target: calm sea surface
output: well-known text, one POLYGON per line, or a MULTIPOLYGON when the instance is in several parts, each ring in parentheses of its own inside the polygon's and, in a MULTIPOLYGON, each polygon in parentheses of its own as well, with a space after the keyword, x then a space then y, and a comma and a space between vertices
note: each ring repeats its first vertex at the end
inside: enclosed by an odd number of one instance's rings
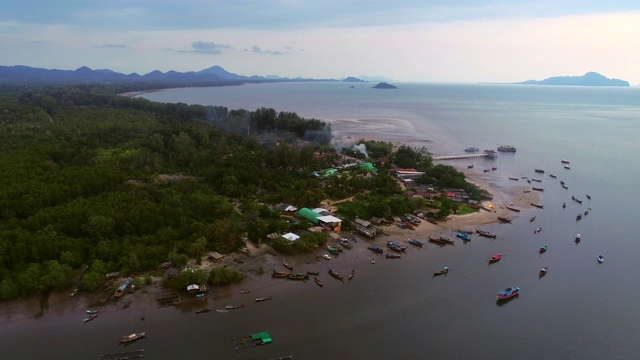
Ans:
MULTIPOLYGON (((499 235, 494 241, 474 236, 471 242, 450 247, 410 248, 401 260, 368 262, 372 255, 349 252, 329 262, 307 265, 322 270, 323 289, 312 282, 274 281, 254 285, 251 294, 239 294, 241 287, 225 289, 208 302, 211 308, 222 308, 225 304, 246 303, 246 308, 226 313, 193 314, 193 308, 146 308, 146 320, 141 323, 135 303, 129 310, 104 309, 104 314, 88 324, 81 324, 83 304, 70 314, 48 313, 37 319, 0 323, 0 345, 3 359, 97 359, 99 354, 126 351, 116 343, 121 335, 146 330, 148 337, 129 346, 125 350, 146 349, 145 359, 267 359, 290 355, 295 359, 640 359, 640 243, 636 235, 640 233, 638 180, 640 175, 640 88, 596 88, 490 85, 398 84, 399 90, 373 90, 370 84, 319 83, 291 83, 172 90, 142 95, 154 101, 194 103, 252 110, 262 107, 295 112, 304 117, 329 120, 358 121, 379 138, 407 139, 412 145, 427 146, 431 151, 443 154, 459 153, 469 146, 494 150, 498 144, 512 144, 519 150, 514 154, 501 154, 495 161, 477 160, 474 169, 499 189, 511 186, 508 176, 541 178, 543 209, 532 210, 508 225, 495 224, 483 227, 499 235), (275 342, 269 345, 235 352, 229 338, 269 330, 275 342), (495 301, 496 292, 511 285, 521 287, 520 297, 500 306, 495 301), (355 267, 356 275, 353 281, 338 282, 325 274, 330 265, 345 274, 355 267), (506 255, 499 263, 487 266, 486 258, 498 251, 506 255), (446 265, 452 269, 447 276, 432 278, 431 272, 446 265), (274 301, 255 304, 252 298, 273 295, 274 301), (538 280, 538 269, 547 265, 549 274, 538 280), (571 170, 562 169, 561 159, 571 160, 571 170), (548 243, 549 251, 538 255, 537 248, 548 243), (576 222, 576 215, 589 209, 589 215, 576 222), (498 170, 484 174, 482 169, 497 165, 498 170), (604 254, 604 264, 596 263, 597 254, 604 254), (573 240, 578 232, 583 239, 577 246, 573 240), (583 200, 582 205, 570 200, 572 195, 583 200), (542 225, 543 232, 533 235, 533 229, 542 225), (544 175, 534 173, 534 167, 546 170, 544 175), (564 180, 569 188, 565 191, 558 181, 564 180)), ((451 166, 466 167, 468 162, 450 162, 451 166)), ((266 269, 281 267, 277 258, 266 269)), ((361 247, 368 245, 363 239, 354 245, 361 247)))

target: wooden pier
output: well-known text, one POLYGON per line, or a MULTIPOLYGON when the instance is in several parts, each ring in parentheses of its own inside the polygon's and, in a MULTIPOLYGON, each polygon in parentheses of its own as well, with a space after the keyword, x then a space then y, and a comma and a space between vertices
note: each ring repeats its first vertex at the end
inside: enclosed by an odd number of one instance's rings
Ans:
POLYGON ((117 353, 109 354, 100 356, 99 360, 124 360, 142 358, 144 357, 144 349, 141 350, 133 351, 117 353))
POLYGON ((271 343, 272 341, 270 334, 267 332, 262 332, 253 334, 239 337, 231 339, 230 341, 234 347, 234 350, 239 350, 267 344, 271 343))
POLYGON ((156 301, 159 307, 164 307, 172 305, 177 305, 181 303, 181 299, 179 294, 176 292, 173 292, 169 293, 160 294, 156 297, 156 301))
POLYGON ((454 160, 465 159, 488 158, 493 158, 497 157, 497 155, 492 153, 476 153, 472 154, 465 154, 437 156, 432 156, 432 160, 436 161, 441 160, 454 160))

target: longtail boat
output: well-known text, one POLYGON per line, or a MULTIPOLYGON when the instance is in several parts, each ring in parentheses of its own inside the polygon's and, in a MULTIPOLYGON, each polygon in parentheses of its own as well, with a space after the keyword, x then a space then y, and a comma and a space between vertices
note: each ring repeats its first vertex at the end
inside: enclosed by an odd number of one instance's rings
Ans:
POLYGON ((445 275, 447 274, 449 270, 448 267, 445 266, 443 269, 439 270, 437 270, 433 271, 433 276, 445 275))

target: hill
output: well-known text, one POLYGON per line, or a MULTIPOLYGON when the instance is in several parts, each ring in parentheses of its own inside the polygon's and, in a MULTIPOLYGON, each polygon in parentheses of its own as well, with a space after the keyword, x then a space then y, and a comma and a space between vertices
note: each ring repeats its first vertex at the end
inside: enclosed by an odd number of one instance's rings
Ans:
POLYGON ((372 88, 379 89, 397 89, 397 87, 393 85, 389 84, 385 82, 381 82, 379 83, 372 88))
POLYGON ((608 78, 596 72, 589 72, 582 76, 562 76, 552 77, 542 80, 528 80, 517 84, 538 85, 558 85, 581 86, 629 86, 629 82, 618 79, 608 78))

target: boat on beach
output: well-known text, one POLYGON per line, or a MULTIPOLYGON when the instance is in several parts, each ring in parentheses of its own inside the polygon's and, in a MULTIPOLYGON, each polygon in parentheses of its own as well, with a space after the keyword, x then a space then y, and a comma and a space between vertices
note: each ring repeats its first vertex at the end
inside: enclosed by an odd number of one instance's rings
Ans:
POLYGON ((409 239, 408 242, 413 245, 419 247, 421 247, 425 244, 421 241, 416 239, 409 239))
POLYGON ((534 230, 534 234, 536 234, 540 232, 541 232, 542 228, 543 227, 539 227, 534 230))
POLYGON ((510 299, 519 295, 520 288, 518 287, 509 287, 499 292, 496 297, 497 301, 501 301, 510 299))
POLYGON ((287 277, 288 279, 295 280, 307 280, 309 277, 308 273, 304 272, 299 272, 301 273, 289 273, 287 277))
POLYGON ((146 336, 146 332, 142 332, 140 333, 135 333, 128 335, 123 336, 120 340, 120 344, 132 342, 146 336))
POLYGON ((407 247, 400 244, 394 241, 388 241, 387 244, 388 248, 397 252, 403 252, 405 251, 407 247))
POLYGON ((498 220, 503 223, 511 223, 512 221, 512 219, 506 217, 500 216, 496 218, 498 219, 498 220))
POLYGON ((498 261, 502 258, 502 254, 500 253, 496 253, 496 254, 490 257, 489 257, 488 261, 490 264, 498 261))
POLYGON ((531 203, 531 206, 533 206, 537 208, 542 208, 540 209, 544 208, 544 205, 540 204, 531 203))
POLYGON ((352 280, 353 276, 354 278, 355 269, 351 269, 353 270, 349 273, 348 278, 350 280, 352 280))
POLYGON ((348 249, 351 249, 351 245, 348 240, 349 239, 344 238, 340 238, 339 241, 342 246, 348 249))
POLYGON ((544 191, 544 188, 532 187, 532 190, 538 191, 542 191, 540 192, 544 191))
POLYGON ((515 212, 520 212, 521 210, 513 205, 512 204, 510 205, 504 206, 508 209, 515 212))
POLYGON ((433 271, 433 276, 445 275, 447 274, 449 270, 446 266, 442 268, 444 269, 438 270, 433 271))
POLYGON ((290 274, 289 272, 279 271, 273 270, 272 274, 272 278, 286 278, 290 274))
POLYGON ((118 288, 114 294, 115 297, 118 298, 122 296, 131 284, 133 282, 133 278, 129 277, 124 280, 124 281, 118 288))
POLYGON ((441 238, 437 238, 429 236, 429 241, 438 245, 442 247, 446 245, 446 244, 441 238))
POLYGON ((314 277, 314 280, 317 285, 321 287, 323 287, 323 283, 322 282, 318 277, 314 277))
POLYGON ((285 261, 284 263, 283 261, 283 266, 288 269, 291 270, 293 269, 293 267, 285 261))
POLYGON ((466 241, 470 241, 471 240, 471 236, 468 233, 459 231, 456 234, 456 236, 466 241))
POLYGON ((313 275, 315 276, 319 275, 319 271, 312 271, 308 270, 305 272, 309 275, 313 275))
POLYGON ((498 151, 503 152, 516 152, 516 148, 510 145, 500 145, 497 149, 498 151))
POLYGON ((383 253, 384 250, 381 247, 373 245, 371 246, 369 246, 368 249, 377 253, 383 253))
POLYGON ((75 296, 79 291, 79 288, 77 288, 73 290, 70 294, 71 297, 75 296))
POLYGON ((210 311, 211 310, 207 307, 205 307, 200 309, 199 309, 195 311, 195 315, 196 314, 206 313, 210 311))
POLYGON ((88 314, 95 314, 99 311, 98 310, 92 309, 89 309, 85 310, 85 313, 88 314))
POLYGON ((397 259, 401 258, 401 255, 396 253, 388 253, 387 255, 386 253, 386 258, 389 259, 397 259))
POLYGON ((331 260, 331 257, 327 254, 323 254, 322 257, 323 259, 327 260, 331 260))

